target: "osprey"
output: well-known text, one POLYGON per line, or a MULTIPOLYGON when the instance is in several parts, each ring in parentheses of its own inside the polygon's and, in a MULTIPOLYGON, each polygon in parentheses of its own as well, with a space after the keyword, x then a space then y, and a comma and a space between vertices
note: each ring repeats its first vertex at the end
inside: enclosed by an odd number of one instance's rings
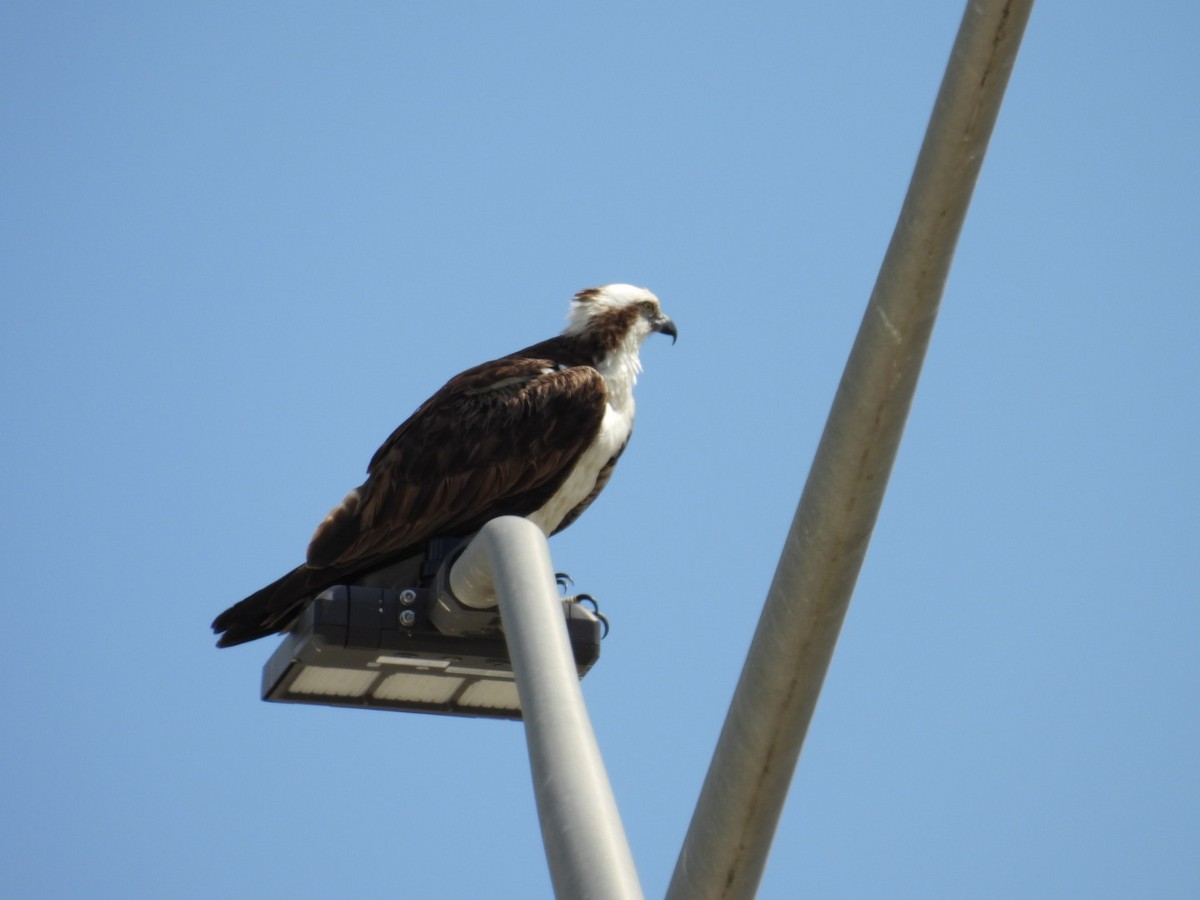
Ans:
POLYGON ((623 283, 580 291, 573 299, 566 328, 559 336, 467 370, 454 377, 393 432, 369 462, 366 482, 348 493, 317 527, 302 565, 223 612, 212 622, 221 647, 232 646, 286 629, 313 596, 332 585, 359 582, 406 559, 422 554, 431 538, 470 535, 494 517, 507 514, 528 517, 549 537, 571 524, 602 490, 630 437, 634 416, 633 388, 641 368, 639 350, 646 336, 655 332, 677 337, 677 329, 650 291, 623 283))

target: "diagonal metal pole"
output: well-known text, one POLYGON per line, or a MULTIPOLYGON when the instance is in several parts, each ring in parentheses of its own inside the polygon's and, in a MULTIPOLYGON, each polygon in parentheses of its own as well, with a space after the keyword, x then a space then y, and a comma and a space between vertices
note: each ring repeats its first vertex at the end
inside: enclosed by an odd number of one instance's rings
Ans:
POLYGON ((450 571, 451 590, 463 603, 482 607, 498 602, 522 708, 538 812, 555 895, 562 900, 640 900, 643 896, 619 813, 582 696, 546 538, 537 526, 523 518, 504 516, 489 521, 471 541, 450 571))
POLYGON ((963 220, 1032 5, 1032 0, 970 0, 954 45, 904 204, 835 398, 667 893, 668 900, 753 897, 758 887, 784 801, 881 503, 912 399, 963 220))

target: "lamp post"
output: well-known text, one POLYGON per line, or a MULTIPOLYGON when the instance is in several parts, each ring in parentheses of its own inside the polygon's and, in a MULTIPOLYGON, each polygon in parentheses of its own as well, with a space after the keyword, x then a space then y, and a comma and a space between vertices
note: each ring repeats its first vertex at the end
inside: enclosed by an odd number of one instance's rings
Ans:
POLYGON ((688 831, 667 894, 668 900, 709 900, 754 897, 789 786, 883 498, 917 382, 958 237, 1032 5, 1032 0, 970 0, 965 10, 901 213, 838 389, 688 831))
POLYGON ((432 583, 412 587, 338 586, 321 593, 307 608, 263 669, 263 695, 265 700, 524 720, 533 782, 550 873, 557 897, 584 900, 636 900, 643 896, 621 820, 578 683, 598 657, 602 621, 582 603, 559 596, 546 538, 538 527, 524 518, 505 516, 490 521, 469 542, 446 557, 432 583))

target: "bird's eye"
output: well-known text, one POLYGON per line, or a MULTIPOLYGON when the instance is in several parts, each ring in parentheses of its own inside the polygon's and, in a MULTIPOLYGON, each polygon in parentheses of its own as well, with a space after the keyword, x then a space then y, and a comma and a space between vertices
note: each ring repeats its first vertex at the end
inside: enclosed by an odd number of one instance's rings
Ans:
POLYGON ((651 301, 646 300, 640 303, 641 310, 648 314, 655 314, 657 311, 655 304, 651 301))

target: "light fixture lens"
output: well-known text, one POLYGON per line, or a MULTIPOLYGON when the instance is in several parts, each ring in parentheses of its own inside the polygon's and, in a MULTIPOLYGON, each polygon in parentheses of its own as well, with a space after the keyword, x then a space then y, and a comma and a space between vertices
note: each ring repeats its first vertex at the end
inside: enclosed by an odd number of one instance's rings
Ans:
POLYGON ((305 666, 288 688, 291 693, 314 695, 344 697, 362 697, 379 675, 375 672, 341 668, 322 668, 305 666))
POLYGON ((464 679, 404 672, 388 676, 372 693, 373 697, 383 700, 441 704, 450 700, 463 684, 464 679))
POLYGON ((519 710, 520 706, 515 681, 511 680, 481 680, 469 686, 463 693, 459 700, 460 706, 477 708, 519 710))

